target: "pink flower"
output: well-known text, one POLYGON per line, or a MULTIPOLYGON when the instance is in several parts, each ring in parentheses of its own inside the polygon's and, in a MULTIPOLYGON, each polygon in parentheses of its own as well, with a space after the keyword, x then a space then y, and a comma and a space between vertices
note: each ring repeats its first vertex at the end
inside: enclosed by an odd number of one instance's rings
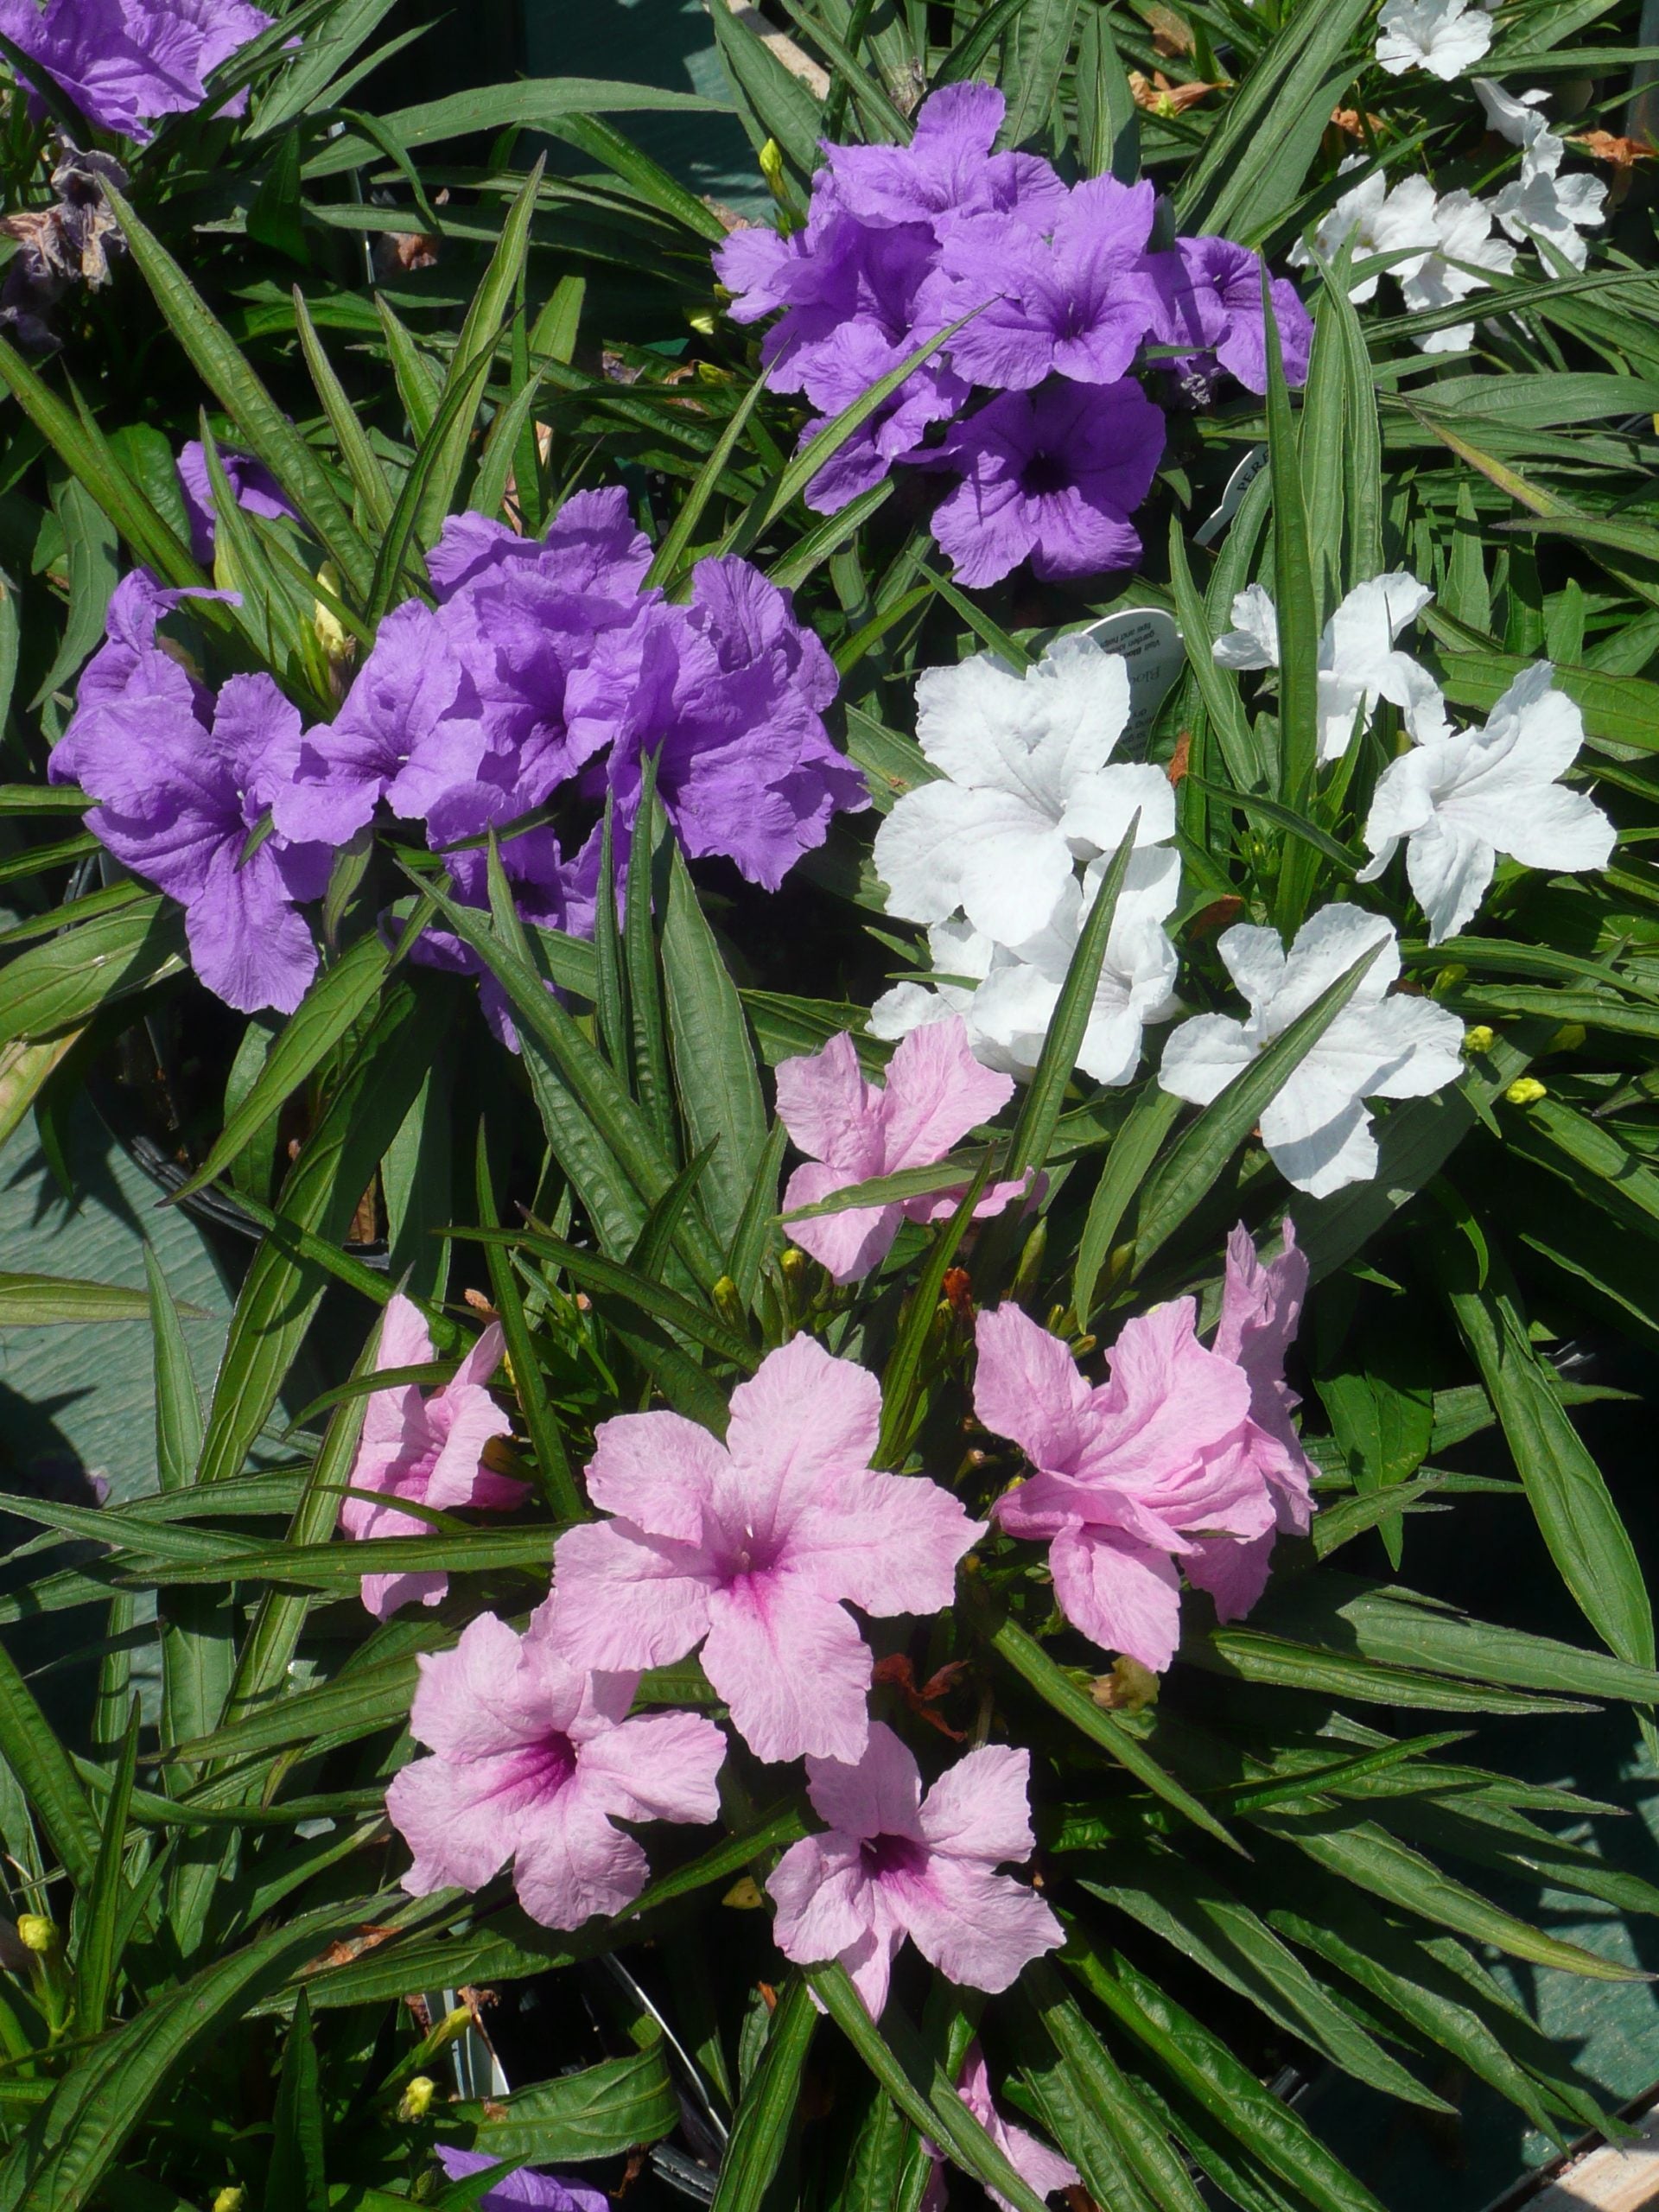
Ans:
POLYGON ((1313 1471, 1290 1415, 1300 1401, 1282 1379, 1286 1357, 1297 1332, 1309 1274, 1307 1257, 1296 1245, 1294 1224, 1286 1217, 1282 1256, 1263 1267, 1244 1225, 1236 1226, 1229 1240, 1221 1313, 1213 1347, 1217 1356, 1236 1362, 1251 1384, 1249 1414, 1236 1445, 1267 1484, 1274 1510, 1274 1528, 1245 1542, 1229 1537, 1200 1538, 1183 1562, 1189 1581, 1211 1593, 1223 1622, 1244 1616, 1263 1593, 1276 1532, 1306 1533, 1312 1516, 1311 1484, 1313 1471))
POLYGON ((628 1719, 637 1675, 585 1674, 568 1665, 547 1640, 544 1604, 523 1637, 488 1612, 471 1622, 454 1651, 420 1657, 410 1731, 435 1754, 401 1769, 387 1789, 387 1813, 415 1854, 402 1885, 416 1897, 451 1885, 477 1890, 513 1858, 515 1890, 525 1911, 543 1925, 569 1930, 595 1915, 620 1913, 640 1893, 649 1870, 643 1849, 614 1820, 711 1822, 719 1813, 715 1779, 727 1748, 721 1729, 702 1716, 673 1712, 628 1719))
POLYGON ((952 1601, 955 1566, 986 1527, 928 1478, 873 1472, 868 1465, 879 1436, 880 1392, 874 1376, 803 1336, 767 1356, 754 1376, 733 1392, 726 1444, 683 1417, 664 1411, 621 1416, 601 1424, 587 1480, 590 1499, 619 1517, 570 1529, 557 1541, 550 1633, 559 1649, 577 1666, 624 1669, 672 1664, 702 1643, 702 1668, 751 1749, 763 1760, 790 1760, 806 1752, 857 1760, 866 1749, 872 1657, 843 1600, 875 1615, 937 1612, 952 1601))
MULTIPOLYGON (((970 1051, 965 1023, 958 1016, 912 1031, 899 1045, 890 1065, 885 1090, 863 1077, 850 1034, 837 1034, 817 1054, 785 1060, 776 1069, 778 1112, 795 1144, 812 1162, 794 1171, 785 1194, 785 1211, 814 1204, 856 1183, 940 1161, 968 1131, 998 1111, 1014 1094, 1013 1080, 981 1066, 970 1051)), ((789 1224, 788 1235, 842 1284, 868 1274, 887 1255, 905 1218, 924 1223, 950 1217, 961 1199, 959 1190, 789 1224)), ((975 1209, 979 1217, 998 1212, 1027 1187, 1023 1179, 993 1185, 975 1209)))
MULTIPOLYGON (((450 1381, 426 1401, 415 1383, 372 1394, 367 1402, 361 1438, 349 1478, 349 1488, 378 1491, 443 1510, 465 1506, 509 1508, 520 1502, 526 1485, 490 1471, 480 1461, 486 1442, 509 1433, 511 1423, 484 1387, 502 1360, 504 1340, 499 1325, 493 1324, 481 1334, 450 1381)), ((417 1307, 398 1293, 387 1304, 376 1355, 376 1371, 425 1364, 435 1358, 433 1344, 417 1307)), ((365 1607, 382 1619, 410 1601, 435 1605, 447 1590, 447 1575, 441 1572, 365 1574, 359 1586, 365 1607)), ((430 1521, 365 1500, 349 1497, 341 1504, 340 1524, 353 1538, 431 1535, 430 1521)))
POLYGON ((1063 1930, 1036 1893, 994 1869, 1001 1862, 1027 1859, 1034 1844, 1028 1814, 1029 1751, 989 1745, 962 1758, 923 1798, 919 1770, 911 1751, 888 1727, 876 1723, 860 1764, 808 1758, 808 1792, 830 1832, 806 1838, 787 1850, 766 1884, 777 1907, 773 1934, 785 1955, 801 1964, 837 1960, 852 1978, 873 2018, 880 2018, 887 1999, 892 1961, 907 1935, 929 1961, 953 1981, 995 1993, 1010 1986, 1027 1962, 1060 1943, 1063 1930))
MULTIPOLYGON (((969 2046, 957 2087, 963 2101, 1020 2176, 1039 2198, 1080 2183, 1077 2168, 1046 2144, 1021 2127, 1004 2120, 993 2102, 988 2070, 981 2045, 976 2041, 969 2046)), ((947 2200, 943 2172, 944 2154, 928 2146, 937 2163, 921 2202, 921 2212, 944 2212, 947 2200)), ((1015 2212, 1010 2200, 990 2190, 991 2201, 1005 2212, 1015 2212)))
POLYGON ((1274 1510, 1263 1474, 1242 1436, 1252 1408, 1252 1382, 1238 1364, 1198 1343, 1194 1300, 1170 1302, 1127 1323, 1109 1357, 1109 1383, 1093 1389, 1078 1373, 1066 1347, 1011 1304, 979 1317, 976 1414, 987 1428, 1017 1443, 1039 1471, 1000 1498, 995 1514, 1010 1535, 1050 1539, 1049 1563, 1061 1611, 1091 1640, 1160 1672, 1170 1664, 1179 1639, 1179 1557, 1192 1554, 1198 1534, 1255 1539, 1273 1527, 1274 1510))

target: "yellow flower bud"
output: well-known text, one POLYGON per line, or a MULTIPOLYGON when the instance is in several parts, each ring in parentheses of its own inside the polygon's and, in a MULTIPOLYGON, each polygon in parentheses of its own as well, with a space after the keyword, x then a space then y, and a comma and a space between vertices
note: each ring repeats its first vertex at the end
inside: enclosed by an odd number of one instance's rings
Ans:
POLYGON ((1548 1048, 1550 1052, 1573 1052, 1581 1048, 1586 1041, 1586 1031, 1583 1024, 1570 1021, 1560 1026, 1553 1037, 1548 1048))
POLYGON ((28 1950, 41 1955, 48 1955, 56 1948, 60 1933, 55 1923, 45 1916, 26 1913, 19 1916, 16 1925, 19 1940, 28 1950))
POLYGON ((1529 1076, 1516 1079, 1508 1086, 1503 1095, 1508 1103, 1517 1107, 1529 1106, 1544 1098, 1548 1094, 1545 1084, 1535 1077, 1529 1076))
POLYGON ((712 337, 717 326, 713 313, 704 310, 690 313, 687 317, 690 327, 700 334, 712 337))
POLYGON ((1491 1052, 1496 1043, 1496 1033, 1492 1027, 1484 1024, 1478 1024, 1466 1028, 1463 1042, 1463 1048, 1466 1053, 1472 1055, 1484 1054, 1491 1052))
MULTIPOLYGON (((320 597, 314 603, 314 628, 327 660, 337 666, 354 658, 356 644, 331 607, 320 597)), ((333 563, 324 563, 318 572, 318 584, 337 597, 340 593, 340 578, 333 563)))
POLYGON ((780 147, 776 140, 769 137, 759 152, 758 163, 764 179, 775 197, 783 197, 786 188, 784 159, 780 147))
POLYGON ((436 2084, 429 2076, 417 2075, 408 2082, 398 2111, 398 2120, 407 2122, 419 2121, 427 2116, 436 2093, 436 2084))
POLYGON ((245 2191, 241 2186, 227 2185, 217 2193, 213 2200, 213 2212, 241 2212, 245 2201, 245 2191))
POLYGON ((752 1877, 743 1876, 722 1897, 721 1904, 734 1910, 747 1910, 760 1909, 765 1901, 760 1888, 752 1877))

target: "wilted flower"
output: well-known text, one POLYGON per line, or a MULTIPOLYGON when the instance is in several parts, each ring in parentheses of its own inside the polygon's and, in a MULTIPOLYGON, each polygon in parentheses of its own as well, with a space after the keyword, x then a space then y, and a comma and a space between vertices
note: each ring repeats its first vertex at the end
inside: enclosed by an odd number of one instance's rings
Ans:
POLYGON ((1010 1303, 979 1316, 975 1413, 986 1428, 1018 1444, 1036 1472, 1003 1494, 994 1509, 1000 1525, 1013 1535, 1047 1540, 1056 1599, 1065 1618, 1103 1649, 1122 1652, 1160 1673, 1170 1664, 1179 1637, 1179 1561, 1202 1535, 1255 1540, 1273 1528, 1274 1516, 1263 1472, 1241 1440, 1251 1405, 1251 1382, 1238 1365, 1198 1342, 1195 1302, 1188 1298, 1127 1321, 1109 1356, 1109 1382, 1093 1389, 1078 1372, 1065 1345, 1010 1303))
POLYGON ((1136 845, 1125 886, 1125 903, 1163 896, 1179 879, 1179 860, 1165 842, 1174 831, 1174 797, 1163 772, 1148 765, 1108 765, 1128 721, 1130 694, 1125 662, 1084 632, 1061 639, 1021 675, 988 653, 922 673, 917 686, 918 742, 939 777, 901 794, 877 833, 873 858, 893 913, 925 923, 941 920, 960 906, 972 925, 996 941, 1016 945, 1047 925, 1079 860, 1116 851, 1137 814, 1136 845))
POLYGON ((1059 1944, 1063 1930, 1036 1893, 995 1868, 1027 1859, 1034 1847, 1028 1812, 1029 1751, 989 1745, 966 1755, 923 1796, 919 1770, 911 1751, 888 1727, 876 1722, 858 1764, 809 1757, 808 1794, 829 1833, 806 1837, 786 1851, 766 1885, 777 1906, 773 1932, 785 1955, 801 1964, 839 1961, 875 2018, 885 2007, 893 1960, 907 1936, 931 1964, 954 1982, 995 1993, 1008 1988, 1028 1961, 1059 1944))
MULTIPOLYGON (((852 1037, 842 1032, 816 1054, 787 1059, 776 1068, 778 1116, 810 1162, 795 1170, 785 1193, 785 1212, 815 1204, 854 1184, 941 1160, 968 1131, 998 1111, 1014 1093, 1012 1081, 980 1065, 972 1054, 964 1025, 959 1019, 918 1030, 901 1042, 889 1065, 885 1087, 868 1082, 861 1071, 852 1037)), ((791 1239, 821 1262, 838 1283, 854 1281, 880 1263, 906 1218, 924 1223, 950 1217, 963 1193, 946 1190, 879 1206, 861 1207, 786 1224, 791 1239)), ((990 1185, 975 1209, 978 1216, 995 1214, 1027 1187, 1024 1178, 990 1185)))
POLYGON ((1551 664, 1541 661, 1521 674, 1496 703, 1483 730, 1436 732, 1389 764, 1377 783, 1364 834, 1374 857, 1359 880, 1372 880, 1384 870, 1402 837, 1407 841, 1407 874, 1429 923, 1431 944, 1456 934, 1471 919, 1489 885, 1498 853, 1550 872, 1573 873, 1605 867, 1616 842, 1613 824, 1586 795, 1565 789, 1559 780, 1579 755, 1585 732, 1578 706, 1553 686, 1551 664))
POLYGON ((879 1616, 937 1612, 952 1599, 955 1567, 985 1527, 930 1479, 876 1472, 868 1466, 880 1435, 880 1390, 875 1376, 803 1335, 767 1356, 754 1376, 733 1392, 726 1444, 684 1417, 665 1410, 616 1417, 600 1425, 586 1485, 594 1504, 617 1517, 568 1529, 556 1541, 550 1633, 558 1649, 581 1667, 629 1669, 672 1664, 701 1643, 703 1670, 757 1758, 785 1761, 807 1753, 857 1760, 865 1751, 872 1658, 846 1604, 879 1616))
POLYGON ((454 1651, 419 1656, 420 1677, 409 1719, 411 1733, 435 1754, 400 1769, 387 1790, 387 1814, 415 1854, 403 1886, 416 1897, 454 1885, 476 1891, 513 1859, 515 1891, 526 1913, 547 1927, 574 1929, 594 1915, 620 1913, 640 1893, 650 1869, 642 1847, 615 1821, 709 1822, 718 1815, 716 1777, 727 1749, 722 1732, 708 1719, 679 1711, 628 1719, 639 1678, 633 1674, 590 1674, 569 1666, 547 1638, 544 1605, 522 1637, 491 1612, 469 1623, 454 1651))
MULTIPOLYGON (((370 1394, 347 1487, 383 1494, 385 1504, 353 1496, 341 1502, 340 1525, 353 1538, 430 1535, 431 1522, 397 1509, 398 1499, 442 1510, 471 1506, 507 1509, 522 1502, 526 1485, 492 1471, 482 1461, 488 1442, 509 1433, 511 1422, 486 1388, 502 1360, 505 1342, 499 1324, 492 1323, 480 1336, 449 1382, 426 1400, 415 1382, 370 1394)), ((435 1357, 432 1341, 418 1307, 399 1292, 387 1302, 376 1353, 376 1372, 426 1364, 435 1357)), ((362 1602, 382 1620, 407 1603, 436 1604, 448 1587, 446 1573, 422 1571, 366 1574, 360 1580, 362 1602)))
POLYGON ((1458 1078, 1462 1026, 1450 1012, 1425 998, 1387 995, 1401 969, 1395 935, 1386 920, 1348 904, 1319 909, 1300 928, 1287 954, 1276 931, 1247 925, 1234 926, 1219 939, 1220 956, 1251 1009, 1243 1022, 1217 1014, 1195 1015, 1175 1030, 1166 1045, 1159 1076, 1163 1089, 1195 1104, 1207 1104, 1369 951, 1380 948, 1353 995, 1261 1113, 1261 1135, 1271 1159, 1294 1186, 1319 1198, 1376 1173, 1378 1152, 1364 1100, 1427 1096, 1458 1078))

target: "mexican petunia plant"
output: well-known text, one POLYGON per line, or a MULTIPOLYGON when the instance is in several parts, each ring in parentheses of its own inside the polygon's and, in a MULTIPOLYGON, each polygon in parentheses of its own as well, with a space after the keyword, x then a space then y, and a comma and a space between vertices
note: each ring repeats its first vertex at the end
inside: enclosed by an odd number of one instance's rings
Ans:
MULTIPOLYGON (((1608 2120, 1626 2091, 1546 2036, 1563 1975, 1635 1982, 1658 1885, 1608 1823, 1642 1802, 1659 1675, 1637 1519, 1656 1281, 1659 515, 1637 10, 1425 0, 714 9, 721 99, 574 76, 397 92, 409 26, 378 0, 4 0, 0 485, 0 1135, 76 1192, 99 1130, 208 1237, 235 1297, 227 1324, 175 1299, 167 1230, 108 1285, 67 1280, 44 1200, 0 1289, 10 1328, 149 1320, 156 1400, 96 1482, 6 1471, 20 1544, 0 1594, 0 2212, 699 2203, 720 2211, 1373 2212, 1399 2192, 1376 2099, 1433 2119, 1507 2100, 1538 2158, 1608 2120)), ((62 1339, 85 1388, 107 1390, 114 1331, 62 1339)))

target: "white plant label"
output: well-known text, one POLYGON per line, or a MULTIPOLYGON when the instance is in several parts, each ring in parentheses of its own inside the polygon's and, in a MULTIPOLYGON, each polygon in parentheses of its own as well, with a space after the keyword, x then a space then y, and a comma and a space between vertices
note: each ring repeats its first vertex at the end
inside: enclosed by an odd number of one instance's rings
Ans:
POLYGON ((1180 629, 1169 613, 1156 607, 1124 609, 1090 626, 1085 632, 1126 662, 1130 690, 1130 712, 1120 750, 1125 754, 1144 753, 1153 722, 1184 665, 1184 646, 1180 629))
POLYGON ((1235 516, 1251 483, 1268 461, 1268 448, 1264 445, 1252 448, 1237 465, 1227 481, 1219 505, 1194 533, 1195 543, 1207 547, 1218 537, 1235 516))

